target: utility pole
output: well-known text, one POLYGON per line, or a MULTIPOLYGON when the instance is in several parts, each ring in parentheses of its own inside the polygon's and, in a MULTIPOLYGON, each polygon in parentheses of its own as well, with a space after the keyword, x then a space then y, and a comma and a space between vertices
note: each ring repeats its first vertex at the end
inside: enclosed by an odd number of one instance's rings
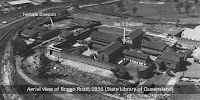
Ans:
POLYGON ((54 26, 52 18, 50 18, 52 26, 53 28, 54 26))
POLYGON ((126 28, 124 28, 124 32, 123 39, 123 44, 125 44, 125 38, 126 28))

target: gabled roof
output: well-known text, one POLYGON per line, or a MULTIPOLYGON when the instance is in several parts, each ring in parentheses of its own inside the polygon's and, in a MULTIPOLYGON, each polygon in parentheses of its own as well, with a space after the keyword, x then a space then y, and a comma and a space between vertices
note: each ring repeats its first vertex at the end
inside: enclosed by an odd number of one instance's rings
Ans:
POLYGON ((129 37, 132 39, 134 39, 141 35, 145 34, 144 33, 141 29, 138 29, 128 34, 128 38, 129 37))
POLYGON ((123 50, 123 54, 137 58, 144 59, 146 60, 147 59, 149 55, 148 54, 140 53, 135 51, 125 50, 127 49, 123 50))
POLYGON ((110 55, 120 49, 123 48, 123 44, 120 42, 116 41, 107 46, 102 50, 99 52, 103 52, 107 54, 108 55, 110 55))
POLYGON ((140 45, 143 47, 145 47, 151 49, 162 51, 164 51, 164 49, 165 49, 167 45, 155 42, 149 42, 151 41, 146 42, 148 41, 142 41, 144 42, 140 45))
POLYGON ((172 55, 164 53, 165 54, 163 54, 158 58, 160 59, 164 59, 162 60, 167 61, 177 63, 180 61, 180 57, 175 56, 177 55, 172 55))
POLYGON ((172 48, 168 49, 164 54, 175 55, 173 56, 179 57, 179 58, 184 56, 184 54, 176 51, 177 50, 172 49, 172 48))
POLYGON ((119 36, 117 36, 106 33, 94 31, 91 35, 92 36, 90 36, 92 40, 106 42, 111 43, 117 41, 119 38, 119 36))

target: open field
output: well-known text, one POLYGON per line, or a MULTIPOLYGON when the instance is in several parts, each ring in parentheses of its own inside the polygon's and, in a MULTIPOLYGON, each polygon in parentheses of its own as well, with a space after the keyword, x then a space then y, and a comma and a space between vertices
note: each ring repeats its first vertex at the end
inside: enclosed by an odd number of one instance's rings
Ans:
POLYGON ((88 8, 88 9, 104 13, 115 13, 122 14, 120 13, 127 14, 134 15, 132 10, 134 6, 135 8, 136 6, 137 10, 135 14, 135 16, 141 16, 143 18, 160 19, 177 19, 194 18, 198 19, 200 15, 200 6, 198 5, 193 5, 194 10, 193 11, 189 11, 189 16, 187 16, 186 11, 179 14, 178 10, 176 8, 177 3, 173 2, 166 2, 163 4, 146 4, 133 1, 128 0, 124 3, 123 4, 123 8, 125 11, 120 12, 119 9, 119 8, 116 4, 116 3, 98 6, 88 8), (110 10, 113 9, 115 10, 110 10), (191 17, 192 16, 194 17, 191 17))
MULTIPOLYGON (((187 12, 185 12, 181 14, 179 14, 176 8, 177 3, 171 2, 166 2, 163 4, 146 4, 135 2, 128 2, 130 3, 125 3, 124 8, 129 10, 133 8, 133 7, 137 7, 138 9, 136 13, 136 15, 147 17, 158 18, 188 18, 187 14, 185 13, 187 12)), ((193 6, 197 9, 195 10, 193 10, 195 11, 188 14, 192 15, 200 15, 200 6, 196 5, 193 6)))

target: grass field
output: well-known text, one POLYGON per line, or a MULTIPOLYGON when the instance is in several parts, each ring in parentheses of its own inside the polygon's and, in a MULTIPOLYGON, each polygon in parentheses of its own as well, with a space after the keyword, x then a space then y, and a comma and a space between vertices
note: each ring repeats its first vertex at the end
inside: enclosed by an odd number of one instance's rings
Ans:
MULTIPOLYGON (((154 17, 163 18, 188 18, 187 14, 186 13, 180 14, 178 12, 176 8, 177 3, 171 2, 166 2, 163 4, 147 4, 135 2, 130 2, 128 3, 124 3, 124 8, 130 10, 134 7, 137 7, 138 9, 136 13, 136 15, 138 15, 146 17, 151 17, 156 18, 154 17)), ((196 7, 197 9, 193 11, 195 12, 191 12, 188 14, 193 15, 200 15, 200 6, 198 5, 194 5, 195 9, 196 7)))
MULTIPOLYGON (((176 8, 177 3, 173 2, 166 2, 163 4, 146 4, 133 1, 127 0, 128 1, 123 3, 123 8, 124 6, 125 12, 127 12, 132 13, 133 6, 134 7, 138 8, 137 9, 135 16, 141 16, 145 18, 156 18, 161 19, 159 18, 165 19, 163 18, 169 19, 173 19, 188 18, 192 18, 191 16, 197 16, 194 18, 198 18, 200 15, 200 5, 193 5, 193 7, 197 10, 190 11, 189 14, 190 16, 187 16, 186 12, 179 14, 178 10, 176 8)), ((113 6, 115 10, 112 12, 118 12, 120 11, 116 11, 116 4, 107 4, 109 5, 104 5, 88 8, 89 9, 101 12, 108 12, 112 9, 108 6, 113 6)), ((124 12, 120 12, 123 13, 125 13, 124 12)))

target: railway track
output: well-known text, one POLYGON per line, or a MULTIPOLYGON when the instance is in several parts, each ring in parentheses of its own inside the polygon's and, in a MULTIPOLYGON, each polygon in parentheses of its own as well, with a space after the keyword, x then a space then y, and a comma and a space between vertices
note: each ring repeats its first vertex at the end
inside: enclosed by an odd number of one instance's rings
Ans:
MULTIPOLYGON (((35 20, 35 21, 43 18, 36 19, 36 17, 25 17, 27 18, 22 18, 22 20, 15 21, 15 22, 7 26, 8 27, 12 28, 13 26, 14 28, 15 29, 10 29, 6 32, 5 30, 6 33, 0 38, 0 53, 3 53, 4 49, 5 51, 5 46, 9 43, 7 42, 12 40, 10 39, 13 39, 14 36, 17 35, 17 31, 22 28, 30 22, 35 20)), ((62 11, 64 9, 60 9, 60 6, 58 9, 58 7, 56 8, 47 10, 47 11, 56 12, 62 11)), ((21 93, 21 91, 16 89, 11 89, 15 91, 16 94, 17 92, 20 96, 21 97, 23 98, 23 96, 21 96, 22 91, 21 93)), ((14 73, 11 73, 11 77, 15 77, 17 73, 16 72, 12 72, 14 73)), ((14 83, 15 85, 16 83, 16 78, 12 78, 14 83)), ((1 94, 5 93, 4 92, 3 90, 2 92, 2 84, 0 87, 2 93, 1 94)), ((35 23, 30 23, 33 24, 35 23)), ((2 56, 1 59, 2 61, 2 56)))

